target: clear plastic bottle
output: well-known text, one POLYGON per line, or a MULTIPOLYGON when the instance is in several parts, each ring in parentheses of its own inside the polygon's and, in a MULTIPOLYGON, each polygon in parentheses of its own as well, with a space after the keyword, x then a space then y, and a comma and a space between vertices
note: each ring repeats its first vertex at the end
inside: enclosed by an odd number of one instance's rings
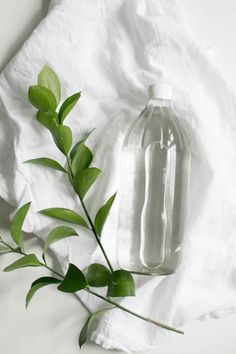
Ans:
POLYGON ((190 161, 191 157, 189 144, 180 123, 180 119, 176 116, 171 107, 172 97, 172 88, 167 85, 151 85, 149 89, 150 97, 147 105, 128 130, 124 140, 122 152, 120 186, 119 190, 120 198, 117 250, 117 259, 119 266, 123 269, 142 274, 162 275, 174 273, 180 261, 183 242, 184 227, 190 170, 190 161))

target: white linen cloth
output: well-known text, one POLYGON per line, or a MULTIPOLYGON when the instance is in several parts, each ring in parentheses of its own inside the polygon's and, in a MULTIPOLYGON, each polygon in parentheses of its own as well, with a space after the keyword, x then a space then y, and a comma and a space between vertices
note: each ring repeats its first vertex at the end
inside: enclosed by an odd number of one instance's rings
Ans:
MULTIPOLYGON (((95 155, 94 165, 102 169, 103 173, 85 198, 88 208, 94 217, 99 206, 118 189, 119 159, 124 132, 146 103, 148 86, 163 77, 174 87, 174 108, 186 125, 191 141, 193 157, 190 192, 191 196, 183 262, 176 274, 165 277, 137 277, 137 297, 123 299, 121 303, 141 314, 177 327, 197 318, 208 315, 216 317, 236 310, 236 199, 235 192, 236 170, 236 96, 203 52, 194 42, 189 35, 178 4, 173 0, 52 0, 49 14, 36 29, 13 60, 8 65, 0 76, 0 194, 6 201, 18 207, 29 200, 33 203, 24 228, 46 239, 48 228, 60 224, 36 213, 39 209, 58 206, 81 210, 78 201, 66 182, 63 174, 45 168, 21 163, 27 159, 45 156, 55 158, 63 163, 63 157, 57 149, 48 133, 35 119, 35 109, 28 103, 27 94, 28 86, 35 83, 39 71, 45 62, 59 74, 63 89, 63 98, 80 90, 83 94, 79 104, 67 120, 75 133, 75 142, 86 132, 96 127, 88 142, 95 155)), ((127 352, 146 351, 156 346, 169 332, 144 322, 117 309, 104 314, 92 336, 92 340, 107 348, 117 348, 127 352)), ((78 228, 80 237, 68 239, 55 244, 54 249, 66 269, 69 261, 82 268, 92 261, 104 261, 91 234, 78 228)), ((103 232, 103 244, 115 265, 118 199, 113 207, 103 232)), ((82 298, 91 311, 102 305, 95 298, 81 293, 82 298)))

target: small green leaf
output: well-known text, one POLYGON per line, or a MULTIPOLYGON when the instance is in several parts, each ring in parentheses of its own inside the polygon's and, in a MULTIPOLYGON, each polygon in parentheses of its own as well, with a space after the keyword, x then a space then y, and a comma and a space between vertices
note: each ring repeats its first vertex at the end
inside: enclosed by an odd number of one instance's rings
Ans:
POLYGON ((8 247, 0 245, 0 254, 4 254, 7 253, 12 252, 11 249, 8 248, 8 247))
POLYGON ((59 104, 61 97, 61 87, 60 82, 56 74, 55 73, 49 66, 45 65, 44 65, 38 76, 38 85, 46 88, 51 91, 54 95, 58 104, 59 104))
POLYGON ((71 96, 65 100, 60 109, 59 112, 58 117, 59 115, 59 120, 60 124, 62 124, 67 115, 68 115, 73 108, 75 106, 79 99, 81 95, 81 92, 80 92, 71 96))
POLYGON ((55 125, 51 130, 52 135, 55 142, 60 151, 66 155, 67 155, 71 147, 72 143, 72 133, 70 128, 66 126, 55 125))
POLYGON ((5 272, 11 271, 17 269, 25 267, 34 267, 43 266, 43 263, 40 262, 34 254, 29 254, 31 255, 27 255, 19 259, 4 269, 5 272))
POLYGON ((56 161, 50 158, 43 157, 41 158, 32 159, 25 161, 25 163, 29 163, 33 164, 40 165, 54 169, 62 172, 67 173, 65 169, 56 161))
POLYGON ((93 157, 92 153, 88 147, 82 142, 78 147, 72 160, 72 171, 74 175, 75 176, 79 171, 83 169, 88 168, 92 161, 93 157))
POLYGON ((85 342, 86 342, 90 335, 91 327, 92 325, 99 315, 102 315, 105 311, 113 309, 114 307, 110 308, 108 308, 97 311, 91 314, 86 321, 80 333, 79 339, 79 343, 80 349, 85 342))
POLYGON ((60 220, 78 225, 85 226, 83 227, 88 227, 86 221, 77 213, 69 209, 63 208, 50 208, 39 211, 39 212, 44 215, 60 220))
POLYGON ((57 104, 56 99, 52 92, 47 89, 47 88, 35 85, 36 86, 30 86, 29 89, 28 93, 28 97, 32 105, 41 111, 46 112, 51 111, 55 111, 57 104))
POLYGON ((79 171, 74 180, 74 188, 76 192, 80 197, 82 199, 83 199, 87 192, 96 180, 99 175, 101 172, 102 171, 97 168, 94 167, 90 168, 89 168, 79 171))
POLYGON ((73 160, 73 159, 78 148, 81 143, 85 143, 85 142, 93 131, 95 130, 95 128, 93 129, 83 137, 83 139, 76 143, 72 149, 70 153, 70 156, 72 160, 73 160))
POLYGON ((74 229, 70 227, 66 226, 59 226, 55 228, 49 233, 49 234, 47 239, 44 245, 44 249, 43 254, 45 255, 46 252, 49 247, 55 242, 62 239, 73 236, 78 236, 78 235, 74 229))
POLYGON ((93 287, 100 287, 107 286, 111 275, 111 273, 109 269, 103 265, 101 264, 95 263, 93 264, 92 264, 88 267, 86 277, 88 284, 93 287))
POLYGON ((58 114, 55 112, 46 112, 38 111, 36 116, 36 120, 40 123, 45 127, 48 129, 52 129, 55 124, 54 122, 57 122, 58 124, 58 114))
POLYGON ((110 197, 106 203, 100 208, 96 215, 94 224, 96 231, 98 235, 101 235, 102 230, 111 208, 113 203, 116 196, 116 192, 114 195, 110 197))
POLYGON ((122 270, 117 270, 112 273, 112 274, 109 280, 107 295, 109 297, 120 297, 131 296, 135 296, 135 285, 134 280, 132 276, 128 271, 122 270))
POLYGON ((11 222, 11 234, 12 238, 18 246, 19 246, 22 250, 23 246, 22 227, 26 216, 30 206, 31 202, 29 202, 22 206, 16 213, 13 218, 11 222))
POLYGON ((72 293, 76 292, 83 289, 87 287, 87 283, 85 278, 83 274, 80 269, 78 269, 75 265, 70 263, 66 274, 63 281, 61 283, 58 288, 60 291, 72 293))
POLYGON ((60 280, 52 277, 41 277, 32 283, 31 287, 27 294, 26 299, 26 308, 28 307, 29 303, 34 295, 37 291, 38 290, 43 287, 49 285, 62 282, 60 280))

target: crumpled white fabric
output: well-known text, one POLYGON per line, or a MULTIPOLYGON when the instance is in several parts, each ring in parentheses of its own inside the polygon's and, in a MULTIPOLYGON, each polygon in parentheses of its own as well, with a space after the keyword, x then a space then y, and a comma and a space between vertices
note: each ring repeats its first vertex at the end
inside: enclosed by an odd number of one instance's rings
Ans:
MULTIPOLYGON (((182 326, 191 320, 209 315, 216 317, 235 311, 236 303, 236 201, 235 192, 236 170, 236 95, 202 50, 191 39, 178 4, 173 0, 53 0, 48 15, 35 30, 19 52, 0 75, 0 195, 11 204, 18 207, 31 199, 32 205, 25 229, 34 233, 45 239, 49 228, 59 223, 36 213, 39 209, 58 206, 81 210, 62 173, 23 163, 26 159, 44 156, 55 158, 63 163, 63 156, 56 149, 47 131, 35 121, 35 111, 27 101, 28 86, 34 83, 41 66, 46 62, 59 74, 63 88, 63 98, 77 91, 83 91, 81 102, 67 120, 75 134, 75 142, 86 132, 96 129, 87 142, 95 154, 94 165, 102 169, 103 173, 86 198, 86 203, 93 217, 103 202, 117 190, 119 177, 119 159, 124 132, 146 103, 148 85, 163 78, 174 87, 174 108, 185 125, 190 138, 193 158, 191 178, 189 214, 182 265, 174 275, 163 277, 136 277, 137 287, 137 297, 123 299, 121 303, 141 314, 177 327, 182 326)), ((92 336, 92 340, 107 348, 117 348, 126 352, 145 351, 155 347, 169 332, 144 322, 117 309, 104 314, 92 336)), ((79 229, 80 238, 67 239, 56 244, 54 249, 66 269, 69 261, 82 268, 92 261, 104 261, 92 236, 84 230, 79 229)), ((103 244, 115 266, 115 250, 117 224, 118 198, 113 207, 103 232, 103 244)), ((82 299, 91 311, 102 305, 95 298, 81 292, 82 299)))

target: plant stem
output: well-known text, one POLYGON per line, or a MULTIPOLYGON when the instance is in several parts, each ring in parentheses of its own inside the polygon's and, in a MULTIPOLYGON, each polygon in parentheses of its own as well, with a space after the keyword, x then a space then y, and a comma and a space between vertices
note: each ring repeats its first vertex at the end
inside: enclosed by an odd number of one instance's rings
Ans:
POLYGON ((98 235, 95 228, 90 216, 84 203, 82 199, 79 197, 81 204, 86 215, 89 223, 93 232, 97 242, 104 256, 109 267, 111 271, 112 272, 113 272, 113 268, 106 253, 98 235))
POLYGON ((103 300, 128 313, 140 319, 153 324, 162 328, 175 332, 180 334, 184 334, 184 332, 180 330, 174 328, 165 324, 155 321, 151 319, 138 314, 119 304, 113 301, 109 298, 103 296, 87 288, 84 290, 93 295, 103 300))
MULTIPOLYGON (((83 290, 99 298, 108 303, 113 305, 117 308, 130 314, 140 319, 153 324, 160 327, 180 334, 184 334, 184 332, 162 323, 143 316, 136 313, 123 306, 122 306, 116 302, 113 301, 109 298, 103 296, 93 291, 88 288, 83 289, 83 290)), ((64 279, 64 276, 56 272, 51 268, 45 265, 46 268, 60 277, 64 279)))
MULTIPOLYGON (((180 334, 184 334, 184 332, 175 328, 162 323, 143 316, 136 313, 123 306, 122 306, 116 302, 113 301, 109 298, 103 296, 93 291, 88 288, 83 289, 83 290, 99 298, 108 303, 113 305, 117 308, 130 314, 140 319, 153 324, 160 327, 180 334)), ((60 274, 56 272, 52 269, 45 265, 46 268, 60 277, 64 279, 64 277, 60 274)))
MULTIPOLYGON (((177 333, 184 334, 184 332, 180 330, 176 329, 172 327, 153 320, 151 319, 138 314, 121 305, 116 302, 113 301, 109 298, 101 295, 93 291, 88 288, 83 289, 83 290, 99 298, 108 303, 113 305, 121 310, 126 312, 140 319, 153 324, 155 325, 163 328, 177 333)), ((19 249, 15 249, 8 244, 0 238, 0 243, 2 243, 10 249, 12 250, 12 252, 26 256, 29 255, 19 249)), ((52 268, 47 265, 44 260, 44 262, 43 266, 50 271, 62 279, 64 279, 64 276, 56 271, 52 268)))
POLYGON ((47 265, 45 263, 44 267, 50 271, 55 274, 59 277, 63 279, 64 279, 64 276, 57 272, 47 265))
POLYGON ((9 245, 0 237, 0 243, 2 243, 9 248, 12 252, 18 253, 20 252, 17 252, 14 248, 9 245))
MULTIPOLYGON (((20 254, 25 256, 29 255, 27 254, 21 250, 19 249, 15 249, 8 244, 1 238, 0 239, 0 243, 2 243, 6 246, 14 253, 20 254)), ((45 260, 43 260, 44 262, 43 266, 48 270, 55 274, 61 278, 64 279, 64 276, 59 273, 50 267, 46 264, 45 260)))
MULTIPOLYGON (((96 231, 95 227, 87 209, 82 199, 79 194, 76 193, 79 198, 81 204, 85 214, 88 220, 89 224, 91 228, 90 230, 92 231, 100 248, 109 267, 111 272, 113 272, 113 268, 110 261, 102 244, 99 236, 96 231)), ((68 173, 73 179, 73 174, 71 166, 71 164, 69 156, 66 156, 67 160, 68 168, 69 169, 68 173)), ((72 186, 73 188, 73 185, 72 186)))

